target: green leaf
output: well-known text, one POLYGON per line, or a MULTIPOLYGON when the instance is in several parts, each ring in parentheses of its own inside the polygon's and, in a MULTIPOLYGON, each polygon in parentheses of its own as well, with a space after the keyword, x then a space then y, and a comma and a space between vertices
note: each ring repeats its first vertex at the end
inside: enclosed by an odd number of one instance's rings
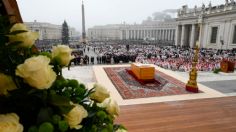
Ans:
POLYGON ((33 94, 38 92, 38 90, 36 89, 30 89, 32 90, 28 91, 28 94, 33 94))
POLYGON ((91 89, 86 91, 86 94, 85 92, 84 97, 88 97, 89 96, 93 93, 95 92, 95 88, 93 88, 91 89))
POLYGON ((88 113, 88 118, 90 118, 96 115, 97 112, 95 111, 91 111, 89 112, 88 113))
POLYGON ((59 130, 62 132, 66 132, 68 130, 69 126, 67 122, 63 120, 64 121, 59 121, 58 126, 59 126, 59 130))
POLYGON ((98 130, 96 129, 98 129, 96 125, 92 125, 91 132, 97 132, 98 130))
POLYGON ((78 87, 79 85, 78 81, 74 79, 73 80, 69 80, 67 85, 71 87, 78 87))
POLYGON ((60 106, 59 108, 62 114, 66 114, 70 112, 72 108, 73 110, 74 106, 70 105, 72 106, 60 106))
POLYGON ((106 128, 104 128, 100 131, 103 132, 108 132, 110 131, 106 128))
POLYGON ((113 124, 113 128, 116 132, 116 130, 121 129, 127 130, 124 126, 119 124, 115 124, 114 126, 113 124))
POLYGON ((38 123, 47 122, 45 121, 50 121, 51 120, 50 116, 51 117, 53 112, 52 109, 48 108, 41 108, 38 115, 37 120, 38 123))
POLYGON ((107 126, 107 128, 109 131, 110 132, 113 130, 113 124, 109 123, 107 126))
POLYGON ((53 124, 58 124, 59 122, 60 120, 61 122, 61 116, 57 115, 53 115, 52 120, 53 124))
POLYGON ((39 132, 53 132, 54 130, 54 129, 53 125, 49 122, 45 122, 41 124, 39 128, 39 132))
POLYGON ((66 97, 54 94, 51 95, 51 101, 50 99, 51 103, 52 104, 58 106, 70 106, 70 99, 66 98, 66 97))
POLYGON ((66 98, 66 97, 54 94, 52 94, 50 98, 50 103, 53 105, 58 107, 63 114, 65 114, 69 112, 74 106, 70 104, 70 99, 66 98))
POLYGON ((51 54, 47 52, 42 52, 38 55, 42 55, 45 56, 49 58, 52 58, 51 54))
POLYGON ((81 83, 80 85, 79 83, 80 88, 85 89, 86 89, 86 86, 85 85, 81 83))
POLYGON ((38 132, 38 130, 37 126, 31 126, 28 130, 28 132, 38 132))
POLYGON ((99 111, 99 113, 98 111, 96 115, 103 121, 107 116, 107 114, 103 111, 99 111))

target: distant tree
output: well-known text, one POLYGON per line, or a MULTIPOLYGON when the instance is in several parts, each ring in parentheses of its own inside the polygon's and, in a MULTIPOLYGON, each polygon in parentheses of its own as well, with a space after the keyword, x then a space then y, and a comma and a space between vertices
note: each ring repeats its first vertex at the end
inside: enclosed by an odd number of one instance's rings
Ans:
POLYGON ((62 25, 62 44, 69 44, 69 29, 66 21, 64 21, 64 23, 62 25))

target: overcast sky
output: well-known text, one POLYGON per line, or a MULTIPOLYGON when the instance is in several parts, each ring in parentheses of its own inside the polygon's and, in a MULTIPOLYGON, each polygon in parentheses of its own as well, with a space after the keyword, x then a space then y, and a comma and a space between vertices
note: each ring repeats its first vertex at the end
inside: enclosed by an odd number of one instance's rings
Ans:
MULTIPOLYGON (((193 8, 195 6, 193 5, 202 6, 203 1, 207 7, 210 0, 84 0, 85 8, 86 28, 92 27, 92 26, 96 25, 115 24, 119 24, 125 21, 127 23, 131 24, 135 23, 140 23, 149 16, 151 16, 155 12, 159 12, 168 9, 179 9, 183 5, 187 4, 189 8, 193 8)), ((81 6, 82 0, 17 0, 21 13, 22 17, 25 22, 31 22, 35 20, 39 22, 46 22, 61 25, 65 19, 70 27, 74 27, 80 31, 82 23, 81 25, 82 20, 81 15, 81 6)), ((223 4, 226 0, 211 0, 213 6, 216 5, 223 4)))

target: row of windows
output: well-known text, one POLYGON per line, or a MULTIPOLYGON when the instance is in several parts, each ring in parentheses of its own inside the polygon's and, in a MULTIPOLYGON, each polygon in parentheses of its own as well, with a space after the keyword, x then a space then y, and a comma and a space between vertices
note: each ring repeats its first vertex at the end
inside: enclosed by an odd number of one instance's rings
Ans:
MULTIPOLYGON (((211 30, 211 34, 210 43, 216 43, 217 39, 218 29, 218 27, 212 27, 211 30)), ((236 44, 236 25, 234 25, 233 35, 232 40, 232 44, 236 44)))

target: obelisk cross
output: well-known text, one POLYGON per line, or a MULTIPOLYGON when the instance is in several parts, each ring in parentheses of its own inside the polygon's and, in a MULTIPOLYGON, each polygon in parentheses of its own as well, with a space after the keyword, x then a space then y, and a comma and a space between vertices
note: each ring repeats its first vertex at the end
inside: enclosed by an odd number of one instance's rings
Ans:
POLYGON ((82 1, 82 43, 85 44, 86 44, 86 36, 85 23, 85 18, 84 5, 83 0, 82 1))

